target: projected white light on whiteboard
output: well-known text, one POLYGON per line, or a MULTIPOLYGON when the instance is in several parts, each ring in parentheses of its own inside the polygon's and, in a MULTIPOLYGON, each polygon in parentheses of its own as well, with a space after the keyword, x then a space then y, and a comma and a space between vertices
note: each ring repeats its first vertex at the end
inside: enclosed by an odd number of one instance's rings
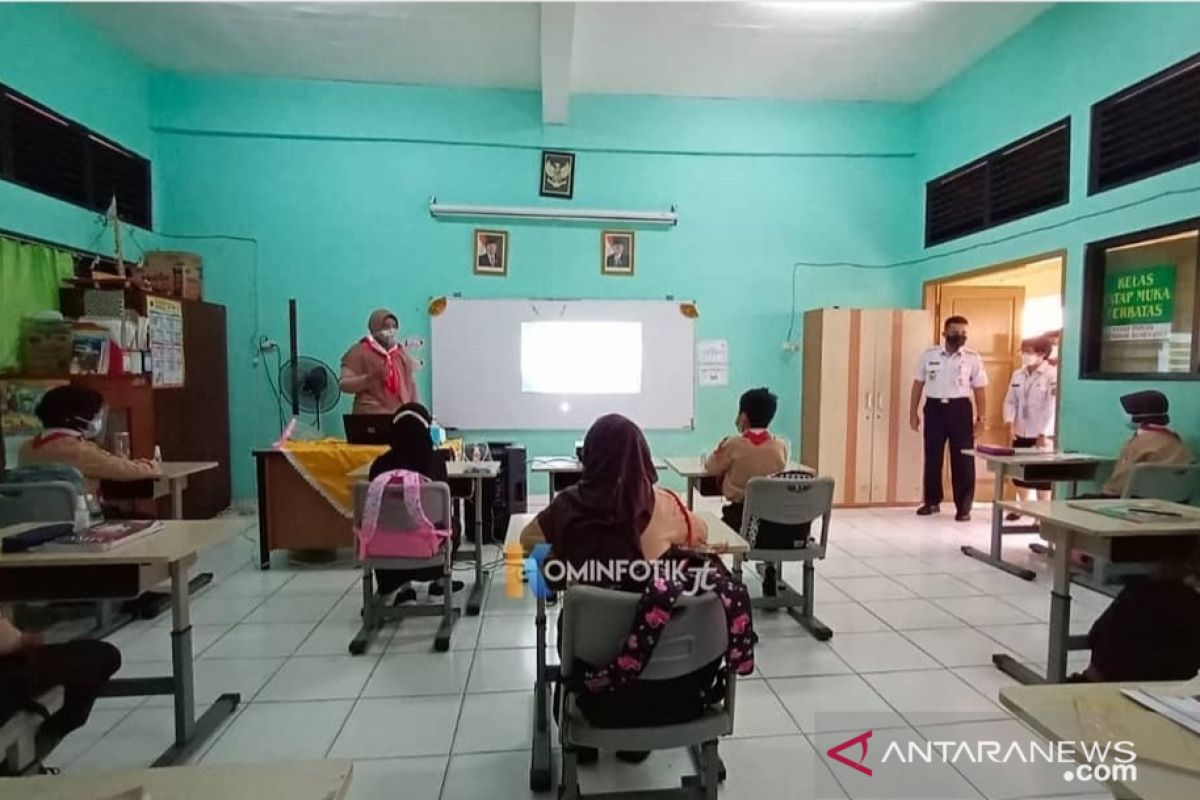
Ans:
POLYGON ((523 392, 543 394, 636 394, 641 391, 643 358, 642 343, 642 323, 622 321, 536 321, 521 323, 521 379, 523 392))

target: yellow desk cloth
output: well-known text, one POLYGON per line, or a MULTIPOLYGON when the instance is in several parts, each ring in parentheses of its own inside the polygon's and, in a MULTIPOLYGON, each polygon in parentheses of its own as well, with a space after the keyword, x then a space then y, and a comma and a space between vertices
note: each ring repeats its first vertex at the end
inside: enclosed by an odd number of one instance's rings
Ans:
POLYGON ((386 446, 364 445, 352 445, 343 440, 333 439, 324 439, 313 441, 288 441, 283 448, 284 454, 300 475, 336 509, 349 519, 353 516, 352 481, 346 476, 349 472, 372 461, 387 450, 386 446))

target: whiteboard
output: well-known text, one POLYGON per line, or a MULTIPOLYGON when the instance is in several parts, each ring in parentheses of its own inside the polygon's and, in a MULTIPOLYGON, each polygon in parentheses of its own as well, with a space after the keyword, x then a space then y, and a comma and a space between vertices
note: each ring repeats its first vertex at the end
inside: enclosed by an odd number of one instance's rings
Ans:
POLYGON ((621 413, 647 429, 691 429, 694 421, 694 320, 682 314, 679 301, 655 300, 616 301, 509 299, 479 300, 448 298, 444 312, 431 318, 431 362, 434 412, 442 425, 481 430, 586 430, 603 413, 621 413), (641 391, 627 394, 563 394, 522 392, 521 357, 522 322, 555 321, 638 322, 642 325, 642 356, 641 391))

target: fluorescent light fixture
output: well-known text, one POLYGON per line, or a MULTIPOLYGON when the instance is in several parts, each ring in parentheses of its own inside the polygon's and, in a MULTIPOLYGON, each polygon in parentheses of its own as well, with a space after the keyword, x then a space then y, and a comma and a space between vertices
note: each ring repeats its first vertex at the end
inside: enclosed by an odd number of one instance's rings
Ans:
POLYGON ((438 218, 492 218, 515 219, 543 219, 578 222, 604 222, 633 223, 675 226, 679 218, 673 205, 669 212, 582 209, 564 208, 472 205, 438 203, 436 198, 431 198, 429 209, 431 216, 438 218))

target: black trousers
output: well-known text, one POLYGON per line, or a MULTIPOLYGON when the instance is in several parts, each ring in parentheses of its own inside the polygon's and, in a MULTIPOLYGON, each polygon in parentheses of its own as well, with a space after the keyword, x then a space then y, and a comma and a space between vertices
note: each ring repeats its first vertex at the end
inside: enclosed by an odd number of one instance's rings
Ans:
POLYGON ((120 652, 112 645, 104 641, 82 640, 25 649, 0 657, 0 722, 51 688, 60 685, 64 687, 64 701, 61 709, 49 717, 37 733, 37 757, 42 759, 65 736, 86 723, 98 694, 121 664, 120 652))
POLYGON ((974 446, 973 406, 969 398, 961 398, 944 401, 931 398, 926 400, 924 408, 924 504, 937 505, 943 501, 942 473, 946 446, 950 446, 950 467, 954 500, 958 513, 970 513, 973 501, 976 476, 974 458, 961 452, 974 446))

